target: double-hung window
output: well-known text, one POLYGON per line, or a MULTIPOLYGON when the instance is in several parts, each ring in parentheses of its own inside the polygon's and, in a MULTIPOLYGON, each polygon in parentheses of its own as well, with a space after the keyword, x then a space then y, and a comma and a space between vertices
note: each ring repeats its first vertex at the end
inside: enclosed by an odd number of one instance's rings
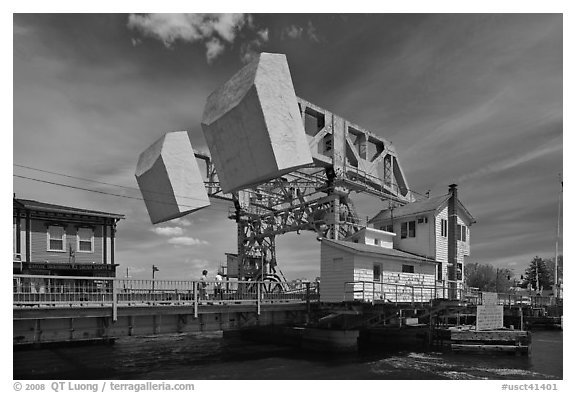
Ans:
POLYGON ((416 221, 411 221, 409 222, 408 223, 408 237, 416 237, 416 221))
POLYGON ((65 249, 66 237, 65 228, 62 226, 49 225, 48 227, 47 238, 48 236, 47 243, 47 251, 55 251, 64 252, 67 250, 65 249))
POLYGON ((401 224, 401 238, 414 237, 416 237, 416 221, 408 221, 410 222, 405 222, 401 224))
POLYGON ((94 234, 92 228, 78 228, 77 237, 77 252, 86 252, 90 253, 94 251, 94 234))
POLYGON ((458 225, 457 236, 457 240, 461 241, 466 242, 467 236, 467 227, 464 225, 458 225))
POLYGON ((443 237, 447 237, 448 229, 448 224, 447 220, 443 219, 441 219, 441 236, 443 237))

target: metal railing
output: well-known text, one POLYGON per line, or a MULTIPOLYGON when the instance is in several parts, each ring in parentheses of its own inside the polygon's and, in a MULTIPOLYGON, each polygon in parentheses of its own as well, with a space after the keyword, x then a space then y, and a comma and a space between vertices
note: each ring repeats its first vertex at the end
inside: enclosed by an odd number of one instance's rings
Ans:
MULTIPOLYGON (((419 303, 423 304, 435 299, 447 299, 464 301, 469 304, 476 305, 484 305, 483 293, 476 288, 464 287, 461 282, 449 281, 436 282, 436 285, 415 285, 392 282, 351 281, 344 284, 344 301, 357 301, 377 303, 408 303, 412 304, 419 303)), ((509 293, 497 293, 496 304, 506 306, 520 306, 545 307, 562 305, 562 299, 533 295, 509 293)))
MULTIPOLYGON (((544 296, 533 294, 519 294, 510 292, 508 293, 497 293, 497 304, 505 306, 521 306, 544 307, 557 306, 562 305, 562 300, 552 296, 544 296)), ((479 294, 479 304, 483 304, 482 293, 481 291, 479 294)))
POLYGON ((401 303, 427 303, 431 300, 436 299, 447 299, 464 300, 474 303, 477 298, 469 289, 463 287, 461 282, 450 282, 444 281, 440 284, 434 285, 415 285, 392 282, 362 281, 352 281, 344 283, 344 301, 357 301, 379 303, 392 303, 396 304, 401 303))
POLYGON ((281 283, 265 281, 225 281, 145 280, 118 278, 52 276, 46 275, 13 275, 13 307, 97 307, 112 307, 115 318, 118 307, 143 306, 193 306, 195 317, 198 312, 198 306, 224 304, 252 304, 256 306, 258 314, 262 304, 279 303, 308 303, 319 300, 318 286, 314 283, 307 283, 302 289, 285 291, 281 283))

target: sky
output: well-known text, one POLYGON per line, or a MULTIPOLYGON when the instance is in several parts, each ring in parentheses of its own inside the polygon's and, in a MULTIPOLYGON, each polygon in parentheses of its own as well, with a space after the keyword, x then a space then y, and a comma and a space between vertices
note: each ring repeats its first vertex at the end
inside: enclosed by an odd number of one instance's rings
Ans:
MULTIPOLYGON (((119 276, 150 277, 152 264, 159 266, 158 279, 195 279, 204 268, 214 274, 228 252, 236 252, 236 222, 227 219, 228 204, 215 200, 210 207, 176 221, 152 226, 134 176, 138 155, 167 131, 190 130, 194 147, 206 147, 200 125, 206 98, 260 51, 286 54, 297 95, 393 142, 410 188, 421 193, 446 194, 450 183, 457 183, 461 200, 477 221, 471 228, 471 262, 488 263, 522 274, 534 256, 554 257, 563 155, 563 19, 561 14, 174 14, 13 14, 13 174, 118 195, 122 197, 74 189, 13 177, 13 192, 20 198, 123 214, 127 217, 118 224, 116 258, 119 276)), ((318 277, 320 248, 313 233, 287 234, 277 238, 278 265, 288 279, 318 277)), ((375 216, 387 203, 351 194, 361 216, 375 216)))

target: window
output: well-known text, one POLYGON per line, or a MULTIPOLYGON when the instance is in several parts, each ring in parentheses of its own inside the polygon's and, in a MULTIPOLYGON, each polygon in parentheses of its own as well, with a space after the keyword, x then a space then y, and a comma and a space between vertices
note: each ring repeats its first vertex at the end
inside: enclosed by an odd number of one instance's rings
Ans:
POLYGON ((402 272, 405 273, 414 273, 414 266, 412 265, 402 265, 402 272))
POLYGON ((88 252, 90 253, 94 251, 94 236, 93 229, 89 228, 78 228, 77 237, 78 241, 77 246, 77 252, 88 252))
POLYGON ((416 237, 416 221, 408 221, 410 222, 405 222, 401 224, 401 238, 414 237, 416 237))
POLYGON ((376 245, 380 245, 380 239, 376 238, 374 241, 375 246, 376 245))
POLYGON ((387 224, 389 225, 382 226, 380 229, 384 231, 394 233, 393 225, 391 224, 387 224))
POLYGON ((448 225, 447 220, 443 219, 441 221, 441 236, 443 237, 447 237, 448 227, 448 225))
POLYGON ((410 221, 408 227, 408 237, 416 237, 416 221, 410 221))
POLYGON ((439 263, 437 265, 437 279, 438 281, 442 281, 442 265, 443 264, 439 263))
POLYGON ((458 225, 457 236, 457 240, 466 242, 467 237, 467 227, 463 225, 458 225))
POLYGON ((65 252, 65 237, 66 239, 65 231, 63 226, 52 226, 52 225, 48 227, 48 235, 47 233, 48 238, 47 251, 56 251, 65 252))
POLYGON ((418 224, 427 223, 428 223, 428 218, 426 217, 419 217, 417 220, 418 224))
POLYGON ((373 281, 378 282, 382 281, 381 280, 382 270, 382 265, 380 264, 374 264, 373 267, 373 281))

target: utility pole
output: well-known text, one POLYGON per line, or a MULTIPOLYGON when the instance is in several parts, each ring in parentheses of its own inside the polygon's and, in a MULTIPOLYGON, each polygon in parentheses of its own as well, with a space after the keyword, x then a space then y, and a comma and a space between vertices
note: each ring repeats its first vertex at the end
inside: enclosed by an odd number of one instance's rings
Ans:
POLYGON ((558 246, 560 234, 560 224, 561 200, 563 192, 563 185, 562 174, 558 175, 560 182, 561 188, 559 193, 558 202, 557 226, 557 233, 555 245, 555 258, 554 281, 554 295, 556 299, 559 297, 558 273, 558 246))
POLYGON ((538 261, 536 261, 536 294, 538 294, 538 292, 540 289, 540 278, 538 276, 538 261))

